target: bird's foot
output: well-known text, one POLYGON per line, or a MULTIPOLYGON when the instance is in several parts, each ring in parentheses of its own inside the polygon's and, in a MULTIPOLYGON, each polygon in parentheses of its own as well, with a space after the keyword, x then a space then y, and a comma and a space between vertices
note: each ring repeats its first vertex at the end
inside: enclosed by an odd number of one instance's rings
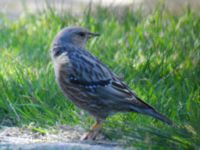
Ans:
POLYGON ((100 130, 93 130, 85 134, 81 137, 81 140, 96 140, 97 136, 100 134, 100 130))

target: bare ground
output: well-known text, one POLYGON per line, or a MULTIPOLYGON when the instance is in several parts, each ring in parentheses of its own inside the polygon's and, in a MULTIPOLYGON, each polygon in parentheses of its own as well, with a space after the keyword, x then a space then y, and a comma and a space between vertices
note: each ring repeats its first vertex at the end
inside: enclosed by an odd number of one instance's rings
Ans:
POLYGON ((23 128, 15 127, 2 127, 0 130, 0 149, 24 149, 22 150, 31 149, 78 149, 82 150, 105 149, 119 150, 121 149, 119 145, 108 140, 106 140, 101 137, 96 141, 80 141, 81 136, 85 133, 84 129, 78 126, 73 127, 65 126, 58 126, 54 127, 51 127, 51 128, 47 130, 34 128, 32 127, 21 127, 23 128))

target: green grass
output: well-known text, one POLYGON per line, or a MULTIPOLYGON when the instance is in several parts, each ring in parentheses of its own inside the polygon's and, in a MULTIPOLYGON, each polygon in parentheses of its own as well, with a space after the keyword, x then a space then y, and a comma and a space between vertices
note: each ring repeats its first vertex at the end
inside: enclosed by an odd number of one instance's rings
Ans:
POLYGON ((0 124, 10 126, 28 124, 32 122, 42 127, 60 124, 80 125, 87 128, 92 124, 93 120, 87 113, 82 114, 78 108, 77 108, 65 98, 56 84, 52 65, 49 52, 51 42, 58 31, 65 26, 78 25, 91 29, 93 31, 101 33, 100 37, 89 42, 87 46, 90 52, 94 54, 110 67, 116 74, 124 76, 125 81, 144 101, 149 103, 176 123, 176 127, 170 127, 160 122, 149 117, 132 113, 118 114, 108 119, 104 125, 104 132, 108 134, 114 141, 118 140, 126 146, 131 146, 141 149, 149 148, 152 149, 198 149, 200 141, 200 50, 200 17, 188 10, 181 15, 177 16, 160 9, 156 10, 147 16, 143 16, 140 12, 133 13, 128 9, 122 12, 119 18, 114 11, 99 7, 96 13, 91 13, 88 11, 81 17, 77 18, 67 14, 60 16, 51 9, 43 13, 36 15, 26 14, 15 21, 11 21, 1 14, 0 19, 0 124))

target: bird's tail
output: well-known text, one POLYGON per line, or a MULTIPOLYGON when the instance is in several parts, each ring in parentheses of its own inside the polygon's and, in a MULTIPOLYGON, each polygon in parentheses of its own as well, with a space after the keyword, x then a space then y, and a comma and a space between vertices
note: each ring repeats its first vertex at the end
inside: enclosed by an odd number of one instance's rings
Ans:
POLYGON ((134 105, 132 105, 132 110, 143 114, 148 115, 160 120, 161 121, 162 121, 168 124, 169 125, 173 125, 173 122, 165 116, 156 111, 153 107, 143 101, 138 97, 136 97, 137 99, 137 103, 136 102, 136 100, 132 101, 133 103, 134 101, 134 105), (139 107, 136 107, 136 104, 137 104, 137 106, 139 107))
POLYGON ((154 109, 150 109, 152 108, 143 110, 143 112, 142 113, 153 117, 162 121, 168 124, 169 125, 173 125, 173 122, 165 116, 161 114, 154 109))

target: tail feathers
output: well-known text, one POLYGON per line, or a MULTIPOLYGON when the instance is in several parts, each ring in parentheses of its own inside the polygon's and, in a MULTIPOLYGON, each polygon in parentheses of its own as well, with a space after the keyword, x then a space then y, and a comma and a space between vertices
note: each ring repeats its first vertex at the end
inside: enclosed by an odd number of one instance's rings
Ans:
POLYGON ((138 97, 135 97, 137 98, 133 100, 132 103, 134 103, 134 108, 132 104, 132 110, 134 110, 134 111, 148 115, 160 120, 161 121, 162 121, 168 124, 169 125, 173 125, 173 122, 165 116, 156 111, 153 107, 146 103, 138 97))
POLYGON ((165 116, 156 111, 157 110, 151 109, 147 109, 142 112, 145 114, 151 116, 164 122, 168 124, 169 125, 173 125, 173 122, 165 116))

